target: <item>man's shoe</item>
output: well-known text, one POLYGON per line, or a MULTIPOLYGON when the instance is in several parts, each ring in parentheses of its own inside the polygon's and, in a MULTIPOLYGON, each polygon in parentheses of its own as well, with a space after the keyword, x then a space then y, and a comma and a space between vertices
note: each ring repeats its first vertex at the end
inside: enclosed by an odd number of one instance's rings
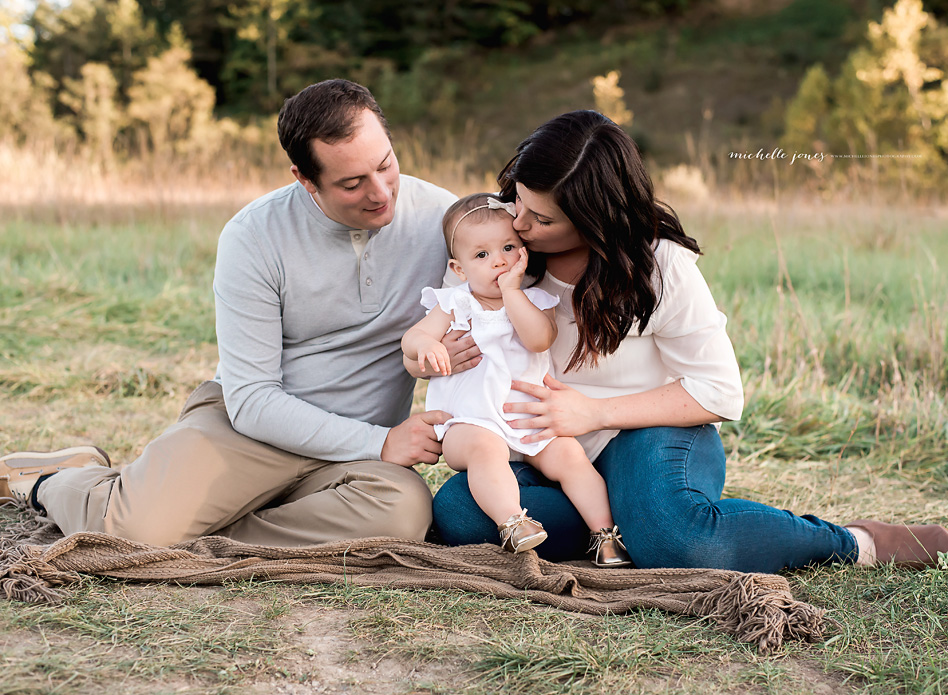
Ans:
POLYGON ((78 446, 50 452, 19 452, 0 457, 0 498, 11 498, 29 503, 33 487, 41 476, 47 476, 68 468, 81 468, 91 466, 111 467, 111 462, 106 452, 96 446, 78 446))
POLYGON ((870 520, 858 520, 845 525, 848 527, 858 527, 870 535, 875 546, 875 553, 879 563, 893 563, 897 566, 920 569, 937 566, 939 552, 948 553, 948 529, 936 524, 922 525, 891 524, 870 520))

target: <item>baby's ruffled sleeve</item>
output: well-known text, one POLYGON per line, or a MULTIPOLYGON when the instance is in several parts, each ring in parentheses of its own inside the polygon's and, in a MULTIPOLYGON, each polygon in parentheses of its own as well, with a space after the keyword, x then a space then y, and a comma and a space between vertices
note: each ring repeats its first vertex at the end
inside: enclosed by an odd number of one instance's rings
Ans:
POLYGON ((449 330, 463 330, 467 331, 471 330, 470 321, 472 313, 472 308, 469 294, 457 287, 437 289, 426 287, 422 290, 421 301, 422 305, 429 311, 438 305, 445 313, 452 316, 452 322, 449 330))
POLYGON ((524 290, 525 295, 535 306, 541 310, 546 310, 557 306, 560 302, 559 298, 537 287, 529 287, 524 290))

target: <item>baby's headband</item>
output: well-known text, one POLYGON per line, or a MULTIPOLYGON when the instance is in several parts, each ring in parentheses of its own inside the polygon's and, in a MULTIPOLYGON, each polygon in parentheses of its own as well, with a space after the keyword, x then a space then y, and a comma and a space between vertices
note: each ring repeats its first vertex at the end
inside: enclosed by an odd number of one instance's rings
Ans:
POLYGON ((462 221, 469 215, 479 210, 486 209, 497 209, 506 211, 512 217, 517 218, 516 207, 514 202, 503 203, 498 199, 490 196, 487 203, 473 208, 460 217, 455 224, 450 236, 448 247, 449 255, 454 258, 453 247, 453 243, 457 229, 462 221))

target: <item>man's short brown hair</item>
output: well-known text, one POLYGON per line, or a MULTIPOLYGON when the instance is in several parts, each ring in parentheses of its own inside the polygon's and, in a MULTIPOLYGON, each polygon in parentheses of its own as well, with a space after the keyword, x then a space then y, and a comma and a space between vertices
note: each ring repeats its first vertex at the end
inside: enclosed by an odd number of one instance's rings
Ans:
POLYGON ((392 139, 387 122, 379 106, 370 91, 362 85, 343 79, 331 79, 308 86, 297 94, 285 100, 278 117, 278 133, 281 145, 302 176, 317 186, 322 167, 314 154, 311 142, 315 139, 331 144, 351 138, 357 129, 361 113, 367 109, 377 116, 387 135, 392 139))

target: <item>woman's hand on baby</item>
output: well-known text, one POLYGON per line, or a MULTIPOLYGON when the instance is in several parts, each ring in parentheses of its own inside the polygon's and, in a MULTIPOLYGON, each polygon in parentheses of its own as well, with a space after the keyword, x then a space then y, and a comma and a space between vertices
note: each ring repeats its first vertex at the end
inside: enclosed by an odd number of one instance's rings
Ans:
POLYGON ((447 348, 439 341, 432 339, 430 341, 426 340, 424 344, 419 348, 417 357, 419 368, 422 373, 426 372, 425 362, 429 363, 434 372, 446 376, 451 374, 451 360, 447 348))
POLYGON ((512 382, 511 389, 525 393, 538 400, 529 402, 511 402, 503 404, 504 413, 523 413, 533 415, 533 417, 509 421, 510 426, 516 429, 539 429, 539 432, 521 438, 522 443, 531 443, 550 439, 556 436, 577 436, 602 428, 598 419, 598 400, 588 397, 548 375, 544 378, 543 386, 517 381, 512 382))
POLYGON ((508 271, 500 275, 497 279, 498 285, 502 292, 506 290, 520 290, 527 266, 528 254, 526 247, 520 247, 518 260, 508 271))

